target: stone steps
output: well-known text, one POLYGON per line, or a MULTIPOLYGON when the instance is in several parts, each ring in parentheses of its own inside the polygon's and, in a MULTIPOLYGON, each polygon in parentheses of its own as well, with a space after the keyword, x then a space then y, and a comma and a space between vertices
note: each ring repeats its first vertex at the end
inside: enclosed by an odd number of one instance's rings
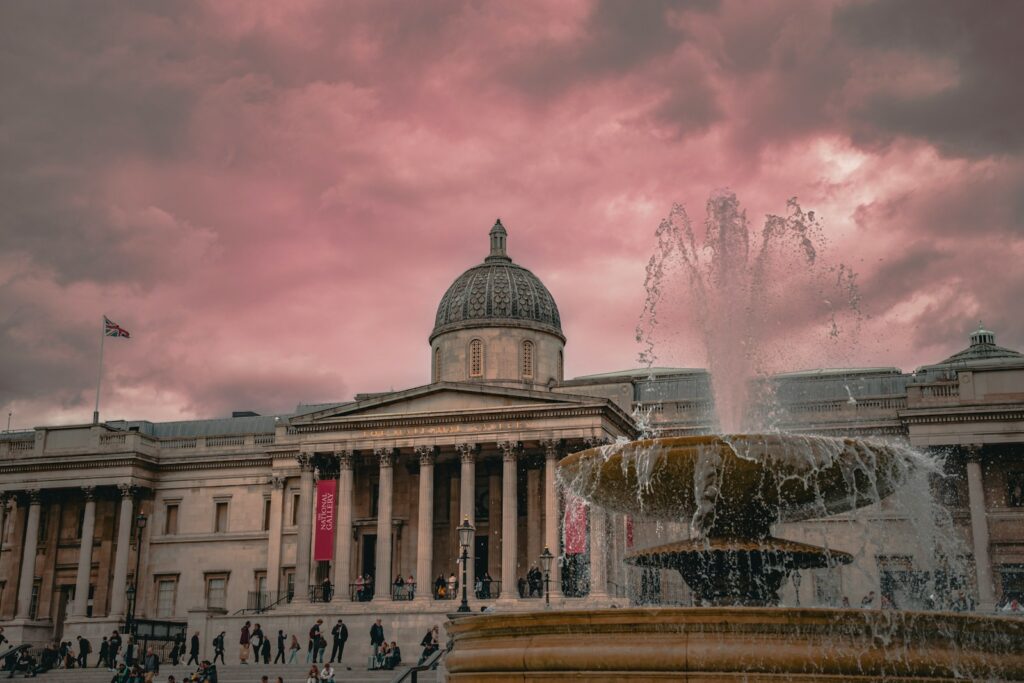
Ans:
MULTIPOLYGON (((232 665, 217 665, 218 683, 260 683, 261 676, 267 675, 270 683, 274 683, 277 676, 281 676, 286 683, 304 683, 310 665, 302 664, 280 665, 232 665)), ((109 683, 113 674, 105 668, 89 668, 91 669, 52 670, 38 677, 41 683, 51 682, 86 683, 109 683)), ((350 662, 351 671, 335 665, 336 681, 350 683, 381 683, 390 681, 397 677, 406 667, 402 667, 394 671, 365 671, 365 665, 359 668, 350 662)), ((166 683, 168 675, 174 675, 176 680, 180 682, 186 674, 192 673, 196 668, 162 664, 160 672, 154 683, 166 683)), ((419 681, 433 683, 439 679, 436 671, 426 671, 419 674, 419 681)), ((20 674, 15 680, 22 680, 20 674)))

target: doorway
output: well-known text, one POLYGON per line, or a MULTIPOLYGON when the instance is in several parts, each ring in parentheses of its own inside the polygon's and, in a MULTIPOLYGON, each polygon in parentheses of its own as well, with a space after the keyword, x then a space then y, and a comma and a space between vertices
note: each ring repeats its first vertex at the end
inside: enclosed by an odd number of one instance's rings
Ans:
POLYGON ((73 603, 75 590, 75 586, 71 584, 59 586, 59 592, 56 615, 55 614, 53 636, 55 640, 62 641, 64 623, 66 618, 69 604, 73 603))
POLYGON ((487 535, 479 535, 475 537, 474 577, 482 577, 487 573, 489 565, 489 559, 488 555, 489 545, 489 539, 487 535))
MULTIPOLYGON (((362 537, 362 551, 361 572, 364 577, 368 575, 374 578, 376 583, 376 554, 377 534, 364 534, 362 537)), ((372 586, 367 592, 372 596, 372 586)), ((386 586, 389 580, 385 577, 384 580, 386 586)))

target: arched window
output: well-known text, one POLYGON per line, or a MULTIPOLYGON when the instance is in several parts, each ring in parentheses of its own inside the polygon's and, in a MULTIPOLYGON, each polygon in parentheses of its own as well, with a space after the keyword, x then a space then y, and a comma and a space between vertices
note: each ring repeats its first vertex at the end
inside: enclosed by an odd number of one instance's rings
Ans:
POLYGON ((484 364, 484 349, 482 340, 478 339, 474 339, 470 342, 469 355, 469 377, 482 377, 484 364))
POLYGON ((563 381, 563 371, 564 373, 563 364, 563 351, 559 350, 558 354, 557 377, 558 381, 563 381))
POLYGON ((434 351, 434 357, 433 380, 435 382, 439 382, 441 379, 441 351, 440 347, 436 347, 434 351))
POLYGON ((534 345, 532 341, 528 340, 522 342, 521 359, 521 374, 524 379, 532 378, 534 374, 534 345))

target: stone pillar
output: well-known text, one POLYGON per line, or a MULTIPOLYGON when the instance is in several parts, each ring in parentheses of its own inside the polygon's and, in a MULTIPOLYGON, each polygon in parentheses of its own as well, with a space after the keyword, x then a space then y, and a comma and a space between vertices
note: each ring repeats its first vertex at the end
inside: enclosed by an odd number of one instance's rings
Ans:
POLYGON ((354 453, 350 450, 336 451, 339 466, 338 489, 337 495, 338 507, 336 526, 334 578, 335 592, 334 600, 351 601, 350 587, 351 579, 352 531, 352 513, 354 453))
POLYGON ((433 584, 432 570, 433 560, 433 516, 434 494, 434 464, 436 457, 436 449, 431 446, 418 446, 415 451, 420 463, 419 478, 417 545, 416 582, 415 597, 416 601, 428 601, 432 600, 433 584))
POLYGON ((270 503, 270 516, 268 528, 267 575, 267 591, 272 592, 280 592, 281 572, 281 564, 282 524, 283 514, 285 477, 273 475, 270 481, 271 486, 270 503))
POLYGON ((542 444, 545 450, 544 494, 545 508, 545 534, 544 543, 555 558, 552 563, 550 574, 550 593, 552 597, 561 596, 561 579, 560 575, 561 557, 561 536, 559 531, 562 515, 557 486, 556 470, 558 459, 558 443, 554 441, 547 441, 542 444))
POLYGON ((133 505, 134 487, 126 484, 118 485, 121 498, 118 525, 118 535, 115 553, 113 576, 111 587, 110 609, 108 613, 109 617, 119 618, 125 616, 126 604, 127 575, 131 536, 133 528, 133 505))
POLYGON ((72 615, 83 618, 87 616, 87 610, 92 561, 93 539, 95 528, 95 487, 87 486, 82 488, 85 500, 81 539, 76 579, 76 587, 75 598, 72 615))
POLYGON ((296 560, 293 603, 304 604, 309 602, 309 596, 312 542, 312 510, 313 506, 314 470, 311 454, 307 453, 301 453, 296 457, 300 468, 300 497, 298 505, 296 560))
POLYGON ((589 510, 590 528, 590 587, 589 598, 598 599, 608 598, 607 587, 607 513, 602 508, 591 506, 589 510))
POLYGON ((993 611, 995 606, 993 580, 991 562, 989 551, 989 533, 984 494, 983 479, 980 462, 981 446, 969 446, 968 451, 968 460, 966 465, 968 484, 969 502, 973 547, 979 603, 978 607, 980 611, 993 611))
POLYGON ((0 492, 0 550, 3 550, 2 545, 4 534, 5 526, 7 519, 9 496, 6 492, 0 492))
POLYGON ((527 469, 527 540, 526 547, 527 559, 526 566, 539 566, 539 557, 543 547, 543 540, 544 530, 542 522, 541 479, 541 470, 535 468, 527 469))
POLYGON ((518 519, 517 502, 517 469, 518 443, 502 442, 498 444, 502 456, 503 466, 502 489, 502 554, 501 599, 518 599, 517 578, 517 525, 518 519))
POLYGON ((491 467, 488 476, 488 508, 489 512, 488 525, 488 573, 492 579, 500 579, 502 563, 500 550, 501 542, 502 513, 501 509, 502 491, 500 463, 491 467))
POLYGON ((374 601, 389 601, 393 599, 392 590, 392 519, 393 467, 396 458, 394 449, 378 449, 374 451, 379 461, 379 487, 377 529, 377 549, 374 582, 374 601))
POLYGON ((27 522, 22 550, 22 557, 17 599, 16 618, 26 620, 30 618, 30 610, 32 589, 34 582, 34 575, 41 508, 41 491, 37 489, 32 489, 27 491, 29 505, 27 522))
MULTIPOLYGON (((456 446, 461 461, 460 481, 461 485, 460 496, 460 512, 458 520, 459 526, 466 519, 475 526, 475 467, 478 448, 476 444, 463 443, 456 446)), ((467 595, 473 596, 475 583, 475 538, 468 549, 468 557, 466 571, 466 581, 467 595)), ((458 546, 458 558, 462 557, 461 546, 458 546)), ((462 577, 460 573, 457 580, 462 581, 462 577)))

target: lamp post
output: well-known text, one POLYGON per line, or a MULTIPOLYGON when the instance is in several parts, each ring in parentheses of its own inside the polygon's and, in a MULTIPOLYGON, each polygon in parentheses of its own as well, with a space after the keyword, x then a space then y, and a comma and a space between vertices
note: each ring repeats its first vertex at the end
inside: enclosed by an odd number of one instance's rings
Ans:
POLYGON ((794 587, 795 591, 795 595, 796 607, 800 607, 800 595, 799 591, 801 583, 802 577, 800 572, 797 568, 792 575, 792 580, 794 587))
POLYGON ((141 548, 143 531, 146 526, 147 520, 146 515, 140 514, 136 517, 135 523, 136 531, 136 565, 132 585, 127 588, 126 592, 129 603, 129 609, 125 627, 125 632, 130 634, 134 632, 134 624, 141 558, 141 548))
POLYGON ((459 539, 462 552, 461 556, 462 566, 462 600, 457 612, 462 613, 468 613, 470 610, 467 598, 467 564, 469 557, 468 550, 474 539, 475 532, 475 528, 469 521, 467 516, 458 528, 459 539))
POLYGON ((540 556, 540 563, 544 573, 545 593, 545 602, 546 608, 550 608, 550 570, 554 557, 549 548, 546 545, 540 556))

